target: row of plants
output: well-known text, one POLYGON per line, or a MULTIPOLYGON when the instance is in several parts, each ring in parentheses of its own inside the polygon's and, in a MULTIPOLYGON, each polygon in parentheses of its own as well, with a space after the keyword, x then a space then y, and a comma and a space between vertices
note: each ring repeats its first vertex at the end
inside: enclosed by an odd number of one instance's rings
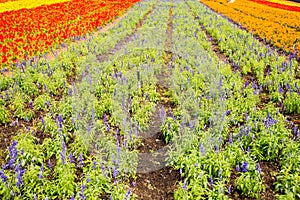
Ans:
MULTIPOLYGON (((135 60, 133 54, 127 55, 127 59, 116 58, 114 62, 99 63, 97 57, 100 53, 107 52, 134 31, 136 25, 151 9, 155 3, 154 1, 144 1, 135 5, 134 9, 130 12, 107 33, 103 33, 96 37, 90 39, 85 43, 79 43, 72 46, 55 59, 48 62, 43 58, 39 62, 27 61, 26 66, 20 65, 13 77, 2 77, 1 89, 2 93, 2 127, 12 128, 17 126, 19 130, 7 152, 7 157, 1 171, 1 197, 8 198, 53 199, 57 198, 68 199, 95 199, 104 198, 123 199, 129 197, 130 191, 125 184, 126 173, 121 173, 122 167, 127 168, 123 164, 127 158, 122 159, 132 145, 129 137, 121 143, 117 143, 126 130, 122 128, 122 121, 113 120, 114 112, 123 112, 121 90, 127 87, 132 87, 128 95, 132 97, 132 111, 134 118, 141 118, 139 116, 151 111, 151 102, 155 101, 156 95, 152 88, 151 76, 142 76, 143 86, 137 90, 138 79, 135 75, 139 69, 144 74, 151 75, 147 68, 142 66, 145 57, 135 60), (93 140, 93 136, 98 146, 92 146, 89 142, 93 140), (101 149, 104 145, 107 151, 105 155, 101 154, 101 149), (20 120, 18 113, 23 113, 24 120, 20 120), (70 82, 69 77, 75 78, 77 82, 70 82), (146 108, 140 106, 140 101, 144 102, 146 108), (131 64, 137 64, 139 68, 134 68, 131 64), (124 69, 120 66, 123 59, 124 69), (111 155, 110 149, 116 154, 111 155), (103 158, 108 155, 112 156, 108 158, 103 158), (25 129, 21 126, 25 124, 25 129)), ((155 53, 146 62, 150 62, 156 57, 155 53)), ((152 13, 151 18, 155 17, 161 10, 152 13)), ((141 123, 141 127, 145 126, 146 122, 141 123)), ((128 166, 128 172, 133 166, 128 166)))
MULTIPOLYGON (((238 193, 248 197, 260 198, 266 189, 265 176, 270 171, 262 171, 262 166, 267 162, 279 165, 280 171, 272 171, 276 177, 276 182, 269 188, 274 188, 276 195, 279 199, 299 199, 299 130, 296 126, 291 130, 286 122, 286 116, 279 111, 275 102, 262 103, 260 97, 263 91, 257 82, 244 79, 242 71, 232 71, 231 66, 220 61, 211 49, 211 45, 206 36, 201 30, 199 24, 195 23, 199 20, 211 33, 225 31, 229 34, 219 39, 220 43, 224 40, 231 44, 251 44, 247 51, 255 51, 254 38, 249 34, 233 26, 225 28, 222 24, 231 24, 196 1, 187 1, 193 13, 186 12, 188 9, 186 5, 178 3, 179 7, 175 11, 179 17, 173 19, 174 33, 174 51, 178 55, 174 58, 175 66, 172 78, 174 84, 171 97, 180 107, 181 116, 172 120, 181 127, 171 131, 174 145, 170 154, 170 162, 180 169, 182 177, 181 188, 175 192, 175 197, 179 199, 228 199, 238 193), (242 40, 243 36, 247 36, 248 42, 242 40), (218 25, 210 23, 215 21, 218 25), (238 40, 232 36, 238 36, 238 40), (196 21, 192 22, 195 16, 196 21), (234 33, 231 37, 230 33, 234 33)), ((291 58, 291 67, 296 68, 295 59, 291 58)), ((254 55, 244 51, 243 58, 250 59, 247 55, 254 55)), ((277 55, 264 55, 268 59, 274 59, 277 55)), ((289 76, 295 78, 295 71, 291 70, 289 76)), ((278 61, 277 66, 285 61, 278 61)), ((227 52, 231 47, 227 46, 227 52)))
POLYGON ((296 60, 296 54, 290 54, 287 60, 285 56, 279 56, 277 52, 263 45, 244 30, 240 29, 229 21, 221 17, 206 7, 202 6, 202 11, 201 13, 194 10, 199 19, 199 21, 205 28, 215 41, 216 40, 220 49, 221 53, 225 54, 236 69, 240 70, 244 77, 250 76, 249 84, 255 83, 257 88, 269 96, 271 101, 279 104, 283 104, 283 112, 290 115, 299 114, 298 106, 299 90, 299 85, 300 83, 298 78, 299 74, 298 63, 296 60), (218 29, 213 29, 214 25, 220 28, 218 29))
POLYGON ((81 0, 74 0, 66 2, 56 3, 49 5, 37 6, 39 7, 28 9, 24 9, 2 12, 0 15, 0 52, 1 70, 5 68, 15 68, 19 63, 30 59, 34 56, 41 56, 46 52, 56 54, 56 49, 64 46, 63 42, 67 39, 73 40, 77 40, 78 37, 86 35, 92 31, 99 29, 105 24, 111 21, 137 2, 137 0, 122 2, 114 0, 115 1, 101 1, 95 0, 91 1, 81 0))
POLYGON ((217 12, 227 17, 244 27, 249 31, 258 36, 267 42, 284 51, 287 53, 294 53, 295 51, 299 52, 300 46, 299 40, 296 38, 300 38, 299 33, 299 25, 300 13, 284 10, 277 9, 246 0, 239 1, 232 4, 227 4, 227 2, 222 0, 218 1, 212 0, 204 0, 203 3, 213 9, 217 12))

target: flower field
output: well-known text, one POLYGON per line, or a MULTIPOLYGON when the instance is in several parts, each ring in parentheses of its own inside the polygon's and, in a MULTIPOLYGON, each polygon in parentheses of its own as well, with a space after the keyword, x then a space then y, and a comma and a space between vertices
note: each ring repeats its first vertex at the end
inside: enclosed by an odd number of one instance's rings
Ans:
MULTIPOLYGON (((17 17, 28 17, 35 13, 40 17, 32 16, 32 20, 47 21, 45 25, 28 21, 32 26, 25 25, 5 28, 4 42, 20 40, 19 34, 23 31, 24 39, 17 44, 21 60, 15 63, 15 56, 1 66, 14 61, 11 77, 4 73, 0 73, 0 199, 150 199, 261 199, 265 200, 282 199, 300 199, 300 80, 298 56, 294 49, 287 55, 282 55, 274 49, 258 40, 254 35, 224 16, 214 11, 218 5, 220 10, 224 4, 212 1, 180 0, 105 1, 74 0, 27 9, 2 12, 17 17), (23 30, 35 26, 47 35, 47 46, 42 40, 28 39, 30 32, 23 30), (98 27, 120 15, 127 9, 126 13, 105 31, 91 34, 98 27), (26 52, 22 43, 31 44, 40 40, 32 54, 27 54, 28 58, 21 58, 26 52), (53 59, 42 56, 51 45, 53 59), (75 12, 81 12, 80 17, 73 23, 75 12), (41 10, 52 13, 51 17, 40 14, 41 10), (71 41, 68 32, 74 33, 76 42, 71 41), (64 32, 68 42, 60 38, 64 32), (101 9, 89 10, 101 4, 101 9), (64 50, 59 52, 58 46, 63 46, 64 50), (105 19, 98 23, 98 18, 105 19), (78 41, 84 35, 84 40, 78 41)), ((279 14, 275 16, 265 8, 265 18, 277 24, 281 23, 279 14)), ((288 27, 293 30, 298 28, 296 15, 285 19, 291 20, 288 27)), ((248 10, 238 11, 243 4, 236 1, 236 12, 245 14, 248 10)), ((254 3, 257 10, 266 6, 254 3)), ((235 8, 230 4, 227 9, 235 8)))
POLYGON ((52 0, 46 1, 46 6, 44 1, 36 1, 28 0, 26 1, 10 1, 0 4, 0 55, 1 69, 8 68, 14 68, 17 62, 30 58, 34 56, 39 56, 43 53, 52 51, 68 38, 84 36, 90 32, 95 30, 116 17, 138 0, 122 1, 115 0, 113 1, 108 1, 94 0, 90 1, 74 0, 70 1, 58 0, 52 0))
POLYGON ((239 0, 233 4, 229 4, 224 0, 217 1, 211 0, 205 0, 201 1, 218 12, 219 12, 228 17, 237 23, 244 27, 249 31, 263 39, 267 42, 282 50, 286 52, 297 50, 298 52, 300 49, 300 35, 299 28, 300 12, 300 7, 286 6, 282 4, 277 4, 281 6, 280 8, 275 6, 270 7, 264 4, 269 4, 273 2, 257 0, 239 0), (282 8, 283 5, 286 8, 282 8))

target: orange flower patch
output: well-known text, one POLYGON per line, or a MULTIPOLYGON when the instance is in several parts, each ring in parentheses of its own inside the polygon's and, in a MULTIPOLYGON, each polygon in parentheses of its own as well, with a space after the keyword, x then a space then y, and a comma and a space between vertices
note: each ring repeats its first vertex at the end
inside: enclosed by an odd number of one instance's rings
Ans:
MULTIPOLYGON (((214 10, 222 14, 231 19, 237 23, 241 25, 261 38, 266 40, 277 47, 287 52, 294 51, 295 46, 299 53, 300 51, 300 12, 291 11, 270 7, 266 5, 261 4, 246 0, 240 0, 233 2, 235 3, 228 4, 226 0, 200 0, 202 2, 210 7, 214 10)), ((261 0, 254 0, 259 1, 261 0)))

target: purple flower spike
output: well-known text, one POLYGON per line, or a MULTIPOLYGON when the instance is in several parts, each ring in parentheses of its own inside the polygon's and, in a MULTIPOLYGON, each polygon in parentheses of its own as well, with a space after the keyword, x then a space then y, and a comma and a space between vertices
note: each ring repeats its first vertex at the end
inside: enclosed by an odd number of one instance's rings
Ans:
POLYGON ((242 171, 240 169, 240 166, 238 164, 236 167, 236 171, 238 172, 242 171))
POLYGON ((80 153, 79 158, 79 166, 83 167, 84 163, 83 161, 83 157, 82 153, 80 153))
POLYGON ((231 194, 232 190, 232 186, 230 184, 228 187, 228 193, 231 194))
POLYGON ((187 189, 187 185, 186 180, 185 178, 183 188, 185 192, 187 189))
POLYGON ((125 198, 123 199, 127 200, 130 196, 131 194, 131 190, 130 187, 125 195, 125 198))
POLYGON ((63 166, 65 164, 65 160, 66 156, 64 152, 60 152, 60 155, 63 166))
POLYGON ((72 152, 70 152, 69 157, 70 163, 74 163, 75 162, 73 156, 72 152))
POLYGON ((215 148, 215 153, 218 153, 219 149, 219 147, 216 143, 215 148))
POLYGON ((43 117, 41 117, 41 122, 43 126, 45 126, 45 122, 43 117))
POLYGON ((248 162, 246 161, 244 161, 242 165, 242 172, 247 172, 248 170, 248 162))
POLYGON ((210 176, 209 181, 210 186, 213 187, 213 178, 214 177, 210 176))
POLYGON ((9 148, 9 156, 10 160, 5 164, 3 168, 4 170, 6 169, 10 169, 14 168, 14 165, 17 160, 18 155, 18 151, 16 147, 18 143, 18 142, 14 140, 12 143, 12 144, 9 148))
POLYGON ((0 170, 0 177, 5 184, 7 181, 7 176, 5 175, 3 170, 0 170))
POLYGON ((232 131, 229 136, 229 143, 232 144, 233 142, 232 135, 232 131))
POLYGON ((258 162, 256 165, 256 171, 260 172, 258 173, 261 174, 262 172, 262 171, 260 167, 260 164, 258 162))
POLYGON ((23 184, 23 180, 22 179, 24 174, 26 170, 27 169, 22 170, 21 167, 20 163, 19 166, 18 164, 16 168, 17 178, 17 183, 16 184, 19 189, 20 189, 21 185, 23 184))
POLYGON ((205 156, 205 152, 204 147, 202 143, 200 143, 199 149, 203 156, 205 156))
POLYGON ((93 164, 93 170, 95 170, 97 165, 97 163, 94 159, 93 164))
POLYGON ((86 198, 84 194, 84 191, 86 187, 87 186, 83 185, 81 187, 81 192, 79 194, 81 200, 85 200, 86 198))

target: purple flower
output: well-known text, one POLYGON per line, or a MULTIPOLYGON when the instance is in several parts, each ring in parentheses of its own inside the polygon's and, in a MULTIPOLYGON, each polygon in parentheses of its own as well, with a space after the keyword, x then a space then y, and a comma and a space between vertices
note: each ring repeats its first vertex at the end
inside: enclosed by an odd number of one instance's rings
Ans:
POLYGON ((284 91, 281 86, 280 84, 278 87, 278 92, 282 94, 283 92, 284 94, 284 91))
POLYGON ((240 169, 240 166, 238 164, 236 167, 236 171, 238 172, 242 171, 240 169))
POLYGON ((115 166, 111 167, 113 168, 113 176, 116 180, 118 173, 118 171, 116 167, 115 166))
POLYGON ((228 193, 231 194, 232 190, 232 186, 230 184, 228 187, 228 193))
POLYGON ((108 180, 108 176, 105 171, 105 167, 101 162, 101 167, 102 173, 108 180))
POLYGON ((62 152, 64 151, 60 152, 60 155, 63 166, 65 163, 66 156, 64 152, 62 152))
POLYGON ((60 113, 57 118, 58 122, 62 123, 63 121, 62 115, 60 113))
POLYGON ((49 158, 48 163, 47 165, 50 170, 52 167, 53 167, 50 159, 49 158))
POLYGON ((85 200, 86 198, 84 194, 84 191, 86 187, 87 186, 83 185, 81 187, 81 192, 79 193, 80 199, 85 200))
POLYGON ((80 153, 79 158, 79 166, 83 167, 84 163, 83 161, 83 157, 82 153, 80 153))
POLYGON ((229 143, 232 144, 233 142, 232 135, 232 131, 229 136, 229 143))
POLYGON ((43 117, 41 117, 41 122, 43 126, 45 126, 45 122, 43 117))
POLYGON ((21 165, 19 165, 21 164, 17 165, 16 169, 17 177, 17 183, 16 184, 19 189, 20 189, 20 187, 23 183, 22 179, 24 174, 26 170, 27 169, 22 170, 21 167, 21 165))
POLYGON ((186 180, 185 178, 183 188, 185 192, 187 189, 187 185, 186 180))
POLYGON ((34 102, 30 101, 29 106, 32 110, 33 107, 33 103, 34 102))
POLYGON ((210 176, 209 181, 210 186, 213 187, 213 178, 214 177, 210 176))
POLYGON ((271 126, 276 124, 278 122, 272 118, 269 112, 267 115, 267 119, 265 121, 265 126, 266 128, 270 128, 271 126))
POLYGON ((103 119, 104 123, 107 124, 108 123, 107 118, 105 113, 104 112, 103 119))
POLYGON ((245 131, 245 136, 247 136, 248 137, 250 132, 251 128, 252 127, 248 126, 245 131))
POLYGON ((229 110, 227 110, 226 113, 227 116, 230 115, 231 111, 229 110))
POLYGON ((297 128, 295 125, 293 128, 293 134, 296 138, 297 134, 297 131, 298 133, 297 128))
POLYGON ((0 177, 5 184, 7 181, 7 176, 5 175, 3 170, 0 170, 0 177))
POLYGON ((43 177, 44 168, 43 164, 40 168, 39 176, 38 176, 41 181, 43 177))
POLYGON ((199 149, 203 156, 205 156, 205 154, 204 147, 202 143, 200 143, 199 149))
POLYGON ((35 193, 33 197, 35 199, 33 200, 37 200, 37 195, 35 193))
POLYGON ((219 149, 219 146, 217 144, 213 147, 215 148, 215 153, 218 153, 219 149))
POLYGON ((199 165, 198 160, 197 160, 195 164, 195 166, 197 169, 199 165))
POLYGON ((218 172, 218 176, 219 178, 221 182, 222 180, 222 168, 221 171, 218 172))
POLYGON ((243 128, 241 126, 238 136, 238 138, 241 139, 243 135, 243 128))
POLYGON ((125 198, 123 199, 127 200, 130 196, 131 194, 131 190, 130 187, 125 195, 125 198))
POLYGON ((260 172, 258 173, 261 174, 262 172, 262 171, 260 167, 260 164, 258 162, 256 165, 256 171, 260 172))
POLYGON ((250 152, 250 147, 249 145, 246 151, 249 152, 250 152))
POLYGON ((69 157, 70 163, 74 163, 75 162, 73 156, 72 152, 70 152, 69 157))
POLYGON ((11 169, 13 168, 16 161, 17 161, 18 153, 16 146, 17 146, 18 142, 14 140, 12 143, 12 144, 9 148, 9 156, 10 160, 5 164, 3 168, 4 170, 7 169, 11 169))
POLYGON ((94 159, 93 164, 93 170, 95 170, 97 165, 97 163, 94 159))
POLYGON ((68 88, 68 95, 71 96, 72 96, 72 94, 73 92, 71 88, 68 88))
POLYGON ((246 161, 244 161, 242 165, 242 170, 240 171, 244 172, 247 172, 248 170, 248 162, 246 161))
POLYGON ((75 200, 74 195, 72 195, 70 199, 71 200, 75 200))
POLYGON ((90 176, 90 174, 88 174, 87 181, 85 182, 89 183, 91 181, 90 176))
POLYGON ((291 88, 291 87, 288 81, 286 83, 286 87, 289 91, 291 88))

